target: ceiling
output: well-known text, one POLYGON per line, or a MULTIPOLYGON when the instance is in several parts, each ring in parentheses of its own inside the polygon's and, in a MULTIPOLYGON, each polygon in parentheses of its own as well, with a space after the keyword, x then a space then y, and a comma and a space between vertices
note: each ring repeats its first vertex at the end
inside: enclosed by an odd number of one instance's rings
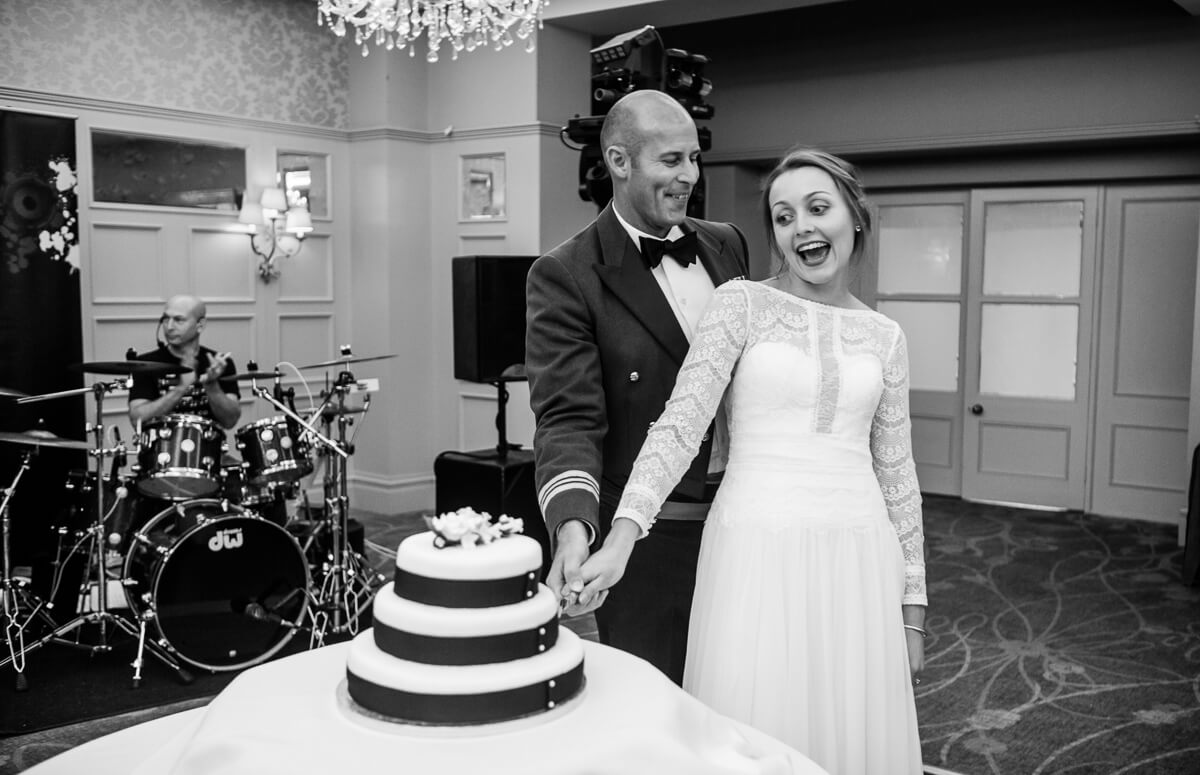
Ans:
MULTIPOLYGON (((600 37, 617 35, 649 25, 659 28, 670 27, 839 3, 860 2, 865 12, 870 13, 871 0, 550 0, 543 14, 546 23, 600 37)), ((1151 5, 1175 5, 1194 16, 1200 16, 1200 0, 1152 0, 1151 5)), ((906 0, 892 0, 890 2, 920 6, 919 2, 910 3, 906 0)), ((1134 7, 1148 0, 1126 0, 1134 7)), ((990 0, 982 5, 1005 6, 995 0, 990 0)))
POLYGON ((543 14, 544 20, 557 26, 590 34, 597 37, 615 35, 649 25, 659 28, 840 2, 848 0, 550 0, 543 14))

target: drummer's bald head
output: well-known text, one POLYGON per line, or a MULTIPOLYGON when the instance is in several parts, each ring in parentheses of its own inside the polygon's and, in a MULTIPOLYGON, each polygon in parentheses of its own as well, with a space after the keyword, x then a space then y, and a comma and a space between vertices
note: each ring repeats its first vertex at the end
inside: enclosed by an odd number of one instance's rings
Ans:
POLYGON ((185 315, 195 320, 202 320, 206 318, 206 306, 203 300, 195 296, 183 294, 179 294, 169 298, 164 308, 164 316, 185 315))

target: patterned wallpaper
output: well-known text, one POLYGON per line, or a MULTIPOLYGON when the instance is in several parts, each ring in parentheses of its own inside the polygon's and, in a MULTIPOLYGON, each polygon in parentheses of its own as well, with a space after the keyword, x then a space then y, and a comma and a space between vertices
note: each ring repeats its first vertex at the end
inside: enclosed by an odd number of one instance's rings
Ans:
POLYGON ((350 44, 317 25, 316 0, 0 0, 0 86, 258 119, 342 129, 346 128, 350 44))

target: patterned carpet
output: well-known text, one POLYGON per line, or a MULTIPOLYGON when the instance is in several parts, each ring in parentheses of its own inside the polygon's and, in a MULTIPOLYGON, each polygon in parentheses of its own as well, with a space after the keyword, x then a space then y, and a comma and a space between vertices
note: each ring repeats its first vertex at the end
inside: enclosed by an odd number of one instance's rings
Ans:
POLYGON ((1181 556, 1174 527, 1067 513, 1050 513, 964 503, 953 498, 926 498, 927 569, 930 599, 928 668, 917 697, 925 763, 972 775, 994 774, 1053 775, 1200 773, 1200 589, 1185 587, 1180 580, 1181 556))
MULTIPOLYGON (((982 775, 1159 775, 1200 773, 1200 590, 1180 584, 1181 549, 1177 548, 1174 527, 1072 514, 1057 514, 967 503, 951 498, 928 496, 925 505, 930 599, 928 666, 917 699, 925 761, 930 771, 982 775)), ((204 702, 190 701, 0 740, 0 775, 19 772, 56 753, 121 728, 204 702)), ((386 567, 400 538, 424 526, 411 515, 384 517, 364 516, 368 556, 377 567, 386 567)), ((594 620, 589 616, 567 622, 584 637, 595 640, 594 620)))

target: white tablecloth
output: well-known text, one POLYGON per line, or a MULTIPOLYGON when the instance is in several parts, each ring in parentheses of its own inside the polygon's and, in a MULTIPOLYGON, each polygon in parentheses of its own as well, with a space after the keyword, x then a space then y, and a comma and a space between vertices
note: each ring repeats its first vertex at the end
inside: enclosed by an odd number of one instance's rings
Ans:
POLYGON ((587 685, 582 696, 545 715, 488 726, 465 728, 425 728, 385 722, 352 710, 344 686, 347 642, 310 651, 252 668, 239 675, 208 706, 161 718, 97 739, 29 769, 30 775, 96 775, 301 774, 344 775, 351 772, 450 775, 469 773, 537 775, 660 773, 745 773, 819 775, 825 772, 796 751, 763 734, 717 714, 676 687, 649 664, 621 651, 585 642, 587 685))

